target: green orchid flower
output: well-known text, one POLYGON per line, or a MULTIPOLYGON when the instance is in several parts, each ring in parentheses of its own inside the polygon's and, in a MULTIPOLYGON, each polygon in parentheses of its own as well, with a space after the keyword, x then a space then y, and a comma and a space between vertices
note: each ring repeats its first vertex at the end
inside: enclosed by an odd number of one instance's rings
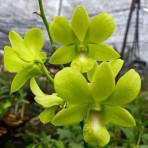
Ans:
POLYGON ((34 99, 35 99, 36 102, 44 107, 44 111, 40 113, 39 118, 41 121, 41 122, 45 124, 46 123, 50 122, 54 116, 55 115, 55 111, 57 108, 57 106, 63 104, 64 100, 57 96, 56 95, 56 94, 49 95, 42 92, 42 91, 39 87, 35 79, 36 78, 32 78, 30 82, 30 86, 31 90, 32 91, 34 95, 36 95, 34 99))
POLYGON ((139 93, 141 84, 140 77, 137 72, 132 69, 130 70, 121 77, 115 85, 115 77, 121 68, 123 63, 122 59, 117 61, 113 61, 108 63, 106 62, 101 63, 94 71, 95 71, 92 78, 90 74, 90 83, 88 83, 83 75, 78 71, 71 68, 65 68, 56 74, 54 81, 54 87, 56 92, 58 96, 67 102, 68 106, 57 113, 53 119, 52 119, 51 123, 57 126, 61 126, 79 123, 83 120, 85 121, 83 131, 84 140, 89 143, 98 145, 101 147, 105 146, 110 140, 110 136, 107 130, 106 125, 110 123, 120 126, 127 127, 132 127, 136 125, 135 121, 130 113, 125 109, 122 106, 132 101, 137 95, 139 93))
POLYGON ((91 21, 90 20, 88 16, 87 12, 83 6, 77 6, 74 11, 72 16, 71 23, 68 22, 64 17, 60 16, 56 16, 49 26, 49 30, 54 41, 58 43, 64 45, 58 49, 51 57, 50 59, 50 63, 55 64, 63 64, 68 63, 72 61, 71 66, 74 69, 76 69, 82 72, 86 72, 93 68, 94 64, 94 60, 101 61, 106 61, 116 59, 120 57, 120 56, 113 48, 108 45, 104 44, 102 44, 102 42, 109 38, 112 34, 115 28, 115 24, 113 19, 109 14, 105 13, 104 12, 93 17, 91 21))
POLYGON ((12 82, 11 88, 11 92, 14 92, 21 88, 27 81, 29 79, 35 76, 42 74, 42 70, 41 65, 42 64, 46 61, 47 58, 45 53, 39 51, 42 49, 44 41, 43 40, 42 32, 40 29, 36 28, 32 28, 26 32, 24 39, 17 33, 14 31, 10 31, 9 34, 9 39, 11 43, 11 47, 9 46, 5 46, 4 49, 4 65, 7 71, 8 70, 10 72, 17 72, 17 73, 12 82))

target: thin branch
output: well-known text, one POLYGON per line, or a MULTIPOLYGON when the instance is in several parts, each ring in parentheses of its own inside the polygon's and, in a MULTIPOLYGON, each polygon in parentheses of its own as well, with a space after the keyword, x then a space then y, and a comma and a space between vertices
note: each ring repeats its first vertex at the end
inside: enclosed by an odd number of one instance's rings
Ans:
POLYGON ((56 49, 56 46, 50 34, 49 29, 49 25, 45 15, 43 7, 42 0, 38 0, 39 5, 40 9, 40 14, 39 14, 43 21, 45 26, 48 33, 49 38, 52 48, 55 53, 56 49))

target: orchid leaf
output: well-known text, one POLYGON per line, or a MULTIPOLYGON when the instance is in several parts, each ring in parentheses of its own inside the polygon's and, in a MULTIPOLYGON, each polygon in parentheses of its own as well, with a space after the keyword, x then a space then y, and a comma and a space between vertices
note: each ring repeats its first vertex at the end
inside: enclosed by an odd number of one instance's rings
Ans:
POLYGON ((136 72, 134 72, 136 71, 132 69, 130 70, 119 79, 117 83, 114 91, 112 95, 106 100, 107 104, 117 105, 122 106, 120 105, 124 105, 130 102, 134 99, 135 99, 139 92, 141 87, 141 82, 139 74, 136 72))
POLYGON ((23 61, 23 60, 18 57, 11 47, 7 46, 5 46, 4 51, 4 65, 6 69, 10 72, 18 72, 19 71, 28 65, 29 64, 23 61))
POLYGON ((39 118, 41 122, 45 124, 51 121, 53 118, 55 114, 55 111, 57 107, 55 106, 53 107, 47 108, 42 112, 40 113, 39 118))
POLYGON ((14 78, 11 85, 11 93, 16 91, 20 89, 27 81, 27 80, 31 78, 39 75, 43 73, 42 72, 39 67, 38 65, 30 65, 26 67, 19 72, 17 74, 14 78))
POLYGON ((55 53, 51 56, 50 61, 50 63, 55 64, 64 64, 68 63, 72 61, 75 55, 75 45, 66 45, 64 46, 63 46, 54 52, 55 53))
POLYGON ((120 57, 120 56, 111 46, 103 44, 88 44, 89 49, 89 53, 90 57, 91 57, 96 60, 102 61, 106 61, 116 59, 120 57))
POLYGON ((24 39, 17 33, 15 31, 11 30, 9 33, 9 39, 11 43, 12 47, 12 48, 17 55, 22 59, 25 61, 29 62, 33 60, 32 59, 33 54, 31 54, 30 50, 27 48, 26 47, 24 43, 24 39))
POLYGON ((104 13, 99 14, 95 16, 94 16, 92 20, 86 36, 86 41, 90 43, 99 43, 104 41, 109 38, 112 34, 115 28, 115 23, 113 18, 109 14, 102 12, 104 13))
POLYGON ((96 70, 93 77, 92 81, 90 85, 91 90, 93 94, 93 95, 97 102, 99 102, 105 99, 106 99, 106 97, 110 95, 113 90, 115 86, 115 82, 114 80, 113 73, 109 65, 107 64, 109 63, 104 62, 100 64, 96 70))
POLYGON ((110 60, 109 65, 110 65, 114 75, 115 78, 121 69, 123 65, 124 61, 120 59, 115 60, 111 61, 110 60))
POLYGON ((91 58, 86 55, 84 54, 86 53, 80 53, 80 55, 78 57, 74 58, 74 59, 71 64, 71 68, 72 68, 81 72, 84 73, 92 69, 94 65, 94 63, 95 61, 91 59, 91 58))
POLYGON ((97 62, 94 62, 94 65, 92 69, 87 72, 87 77, 90 82, 92 81, 94 74, 98 66, 97 62))
POLYGON ((51 22, 49 26, 49 30, 54 41, 58 43, 66 45, 69 44, 74 43, 78 40, 77 39, 71 28, 70 24, 64 17, 60 16, 56 16, 52 22, 51 22))
POLYGON ((72 17, 72 23, 71 21, 72 28, 74 32, 81 42, 82 41, 83 41, 89 25, 90 23, 89 17, 86 10, 85 11, 85 7, 81 6, 77 6, 74 11, 72 17))
POLYGON ((71 103, 82 104, 87 103, 91 101, 92 103, 92 97, 86 80, 80 72, 72 69, 70 68, 64 68, 64 69, 57 73, 54 79, 54 86, 56 93, 57 91, 58 96, 67 101, 71 103))
POLYGON ((51 122, 53 125, 60 126, 70 125, 78 123, 82 121, 86 114, 89 106, 87 105, 73 105, 68 108, 64 109, 63 109, 57 113, 51 122))
POLYGON ((88 116, 88 117, 85 122, 83 129, 83 132, 84 140, 88 143, 95 145, 99 145, 100 147, 104 147, 109 142, 110 138, 110 136, 105 126, 101 120, 99 116, 99 113, 96 111, 91 111, 88 116))
POLYGON ((103 112, 102 116, 104 117, 104 122, 106 122, 106 124, 111 123, 119 126, 128 127, 132 127, 136 125, 136 124, 134 119, 128 111, 121 107, 117 106, 113 106, 105 105, 103 109, 103 112))
POLYGON ((35 58, 39 53, 40 51, 43 46, 44 41, 43 38, 42 32, 41 29, 37 28, 33 28, 29 30, 28 30, 25 35, 24 40, 26 47, 27 48, 28 48, 31 53, 32 51, 32 53, 34 56, 35 58))

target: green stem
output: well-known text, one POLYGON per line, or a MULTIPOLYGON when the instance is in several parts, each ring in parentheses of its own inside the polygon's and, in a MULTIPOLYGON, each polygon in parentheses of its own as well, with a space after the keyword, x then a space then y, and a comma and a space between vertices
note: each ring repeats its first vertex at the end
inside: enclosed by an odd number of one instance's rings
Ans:
POLYGON ((137 148, 139 148, 140 143, 142 136, 144 128, 142 125, 141 129, 138 139, 137 144, 137 148))
MULTIPOLYGON (((56 46, 50 34, 49 29, 49 25, 44 12, 43 3, 42 5, 42 0, 38 0, 40 10, 40 14, 39 14, 43 21, 47 31, 48 35, 51 45, 53 52, 57 51, 56 50, 56 46)), ((63 65, 59 65, 62 70, 64 67, 63 65)))
POLYGON ((42 64, 42 68, 45 75, 52 83, 54 83, 54 79, 50 76, 49 72, 46 68, 44 64, 42 64))
POLYGON ((40 64, 41 68, 42 68, 43 72, 45 75, 49 80, 50 81, 53 83, 54 83, 54 79, 50 76, 49 72, 45 66, 40 60, 36 60, 35 62, 39 64, 40 64))
POLYGON ((45 26, 48 33, 49 39, 51 43, 52 48, 54 52, 56 51, 56 47, 54 42, 50 34, 49 29, 49 25, 45 15, 43 7, 42 0, 38 0, 39 5, 40 9, 40 15, 43 21, 45 26))
MULTIPOLYGON (((80 124, 81 129, 83 132, 84 121, 81 121, 80 124)), ((87 143, 83 140, 84 146, 84 148, 89 148, 87 143)))

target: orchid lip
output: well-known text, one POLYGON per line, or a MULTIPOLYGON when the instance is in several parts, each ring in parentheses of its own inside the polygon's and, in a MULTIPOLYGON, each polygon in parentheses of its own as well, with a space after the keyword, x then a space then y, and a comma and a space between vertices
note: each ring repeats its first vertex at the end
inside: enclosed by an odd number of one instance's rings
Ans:
POLYGON ((100 122, 99 124, 99 119, 98 112, 97 111, 93 111, 92 120, 92 126, 95 131, 98 130, 99 126, 100 122))

